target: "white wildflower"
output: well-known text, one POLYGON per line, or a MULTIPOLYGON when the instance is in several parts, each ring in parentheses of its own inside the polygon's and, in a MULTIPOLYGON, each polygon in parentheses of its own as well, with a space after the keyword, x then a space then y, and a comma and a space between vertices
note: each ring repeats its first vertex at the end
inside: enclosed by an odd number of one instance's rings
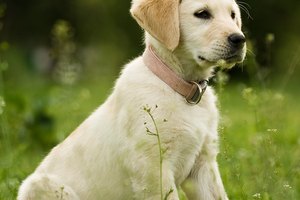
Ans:
POLYGON ((257 193, 253 195, 253 198, 257 199, 261 199, 261 194, 259 193, 257 193))
POLYGON ((6 105, 4 100, 2 96, 0 96, 0 115, 3 113, 5 105, 6 105))
POLYGON ((292 187, 288 184, 284 184, 283 187, 287 189, 292 189, 292 187))
POLYGON ((273 128, 271 129, 272 128, 268 129, 267 128, 267 132, 277 133, 278 131, 278 129, 273 128))

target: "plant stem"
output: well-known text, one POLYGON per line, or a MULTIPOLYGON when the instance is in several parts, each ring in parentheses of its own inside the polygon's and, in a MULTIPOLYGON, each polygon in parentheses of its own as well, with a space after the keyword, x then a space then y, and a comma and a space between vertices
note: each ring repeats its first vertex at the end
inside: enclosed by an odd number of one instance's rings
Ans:
POLYGON ((150 111, 147 111, 147 112, 149 115, 154 125, 155 129, 155 134, 156 132, 155 137, 156 135, 157 139, 159 150, 159 154, 160 160, 159 158, 160 174, 160 188, 161 200, 163 200, 163 196, 162 179, 162 173, 163 157, 163 152, 161 144, 160 136, 156 122, 153 116, 150 111))

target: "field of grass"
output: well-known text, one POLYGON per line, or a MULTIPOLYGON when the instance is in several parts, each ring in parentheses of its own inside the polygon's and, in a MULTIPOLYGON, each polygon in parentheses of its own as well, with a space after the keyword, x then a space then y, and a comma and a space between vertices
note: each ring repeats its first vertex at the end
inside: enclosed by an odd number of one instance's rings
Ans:
POLYGON ((219 161, 224 183, 231 199, 247 199, 282 200, 280 199, 295 200, 300 199, 300 148, 299 125, 299 108, 298 97, 293 93, 277 93, 276 90, 271 91, 265 90, 256 91, 253 89, 244 89, 237 87, 232 87, 223 91, 221 98, 221 108, 223 112, 223 119, 220 128, 220 132, 222 140, 219 161))
MULTIPOLYGON (((252 88, 237 82, 233 82, 221 88, 215 87, 220 100, 219 105, 222 115, 220 127, 220 146, 219 165, 226 190, 230 199, 237 200, 255 199, 270 200, 300 200, 300 157, 299 114, 300 106, 298 102, 299 96, 296 89, 284 92, 273 89, 264 89, 252 88)), ((51 147, 64 138, 85 118, 99 105, 105 100, 113 85, 114 75, 107 76, 102 74, 101 78, 80 81, 80 83, 72 86, 66 86, 50 84, 46 81, 28 74, 5 82, 4 95, 0 99, 0 120, 1 125, 0 144, 0 200, 6 200, 15 199, 18 187, 23 179, 32 172, 51 147)))
MULTIPOLYGON (((32 5, 31 1, 0 3, 0 155, 0 200, 16 200, 17 191, 22 180, 30 174, 47 154, 51 148, 68 136, 76 127, 106 99, 119 72, 119 67, 130 57, 134 57, 142 48, 140 37, 141 33, 128 14, 129 1, 45 1, 32 5), (36 12, 43 13, 43 17, 36 17, 36 12)), ((300 200, 300 102, 299 83, 300 67, 299 29, 297 25, 299 18, 299 7, 296 0, 286 3, 279 0, 272 1, 260 1, 238 2, 250 19, 244 18, 244 29, 247 36, 247 44, 248 54, 241 71, 231 73, 235 79, 228 82, 226 76, 219 76, 219 81, 212 83, 219 98, 219 106, 222 116, 219 127, 220 143, 219 166, 226 191, 231 200, 300 200), (269 83, 273 77, 273 84, 269 83)))

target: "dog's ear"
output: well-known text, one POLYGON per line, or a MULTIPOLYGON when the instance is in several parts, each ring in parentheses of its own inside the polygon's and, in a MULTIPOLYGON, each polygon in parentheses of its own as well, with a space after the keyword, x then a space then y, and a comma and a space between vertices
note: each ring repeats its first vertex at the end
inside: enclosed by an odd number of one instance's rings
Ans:
POLYGON ((131 10, 130 8, 131 15, 135 18, 139 25, 155 38, 166 46, 170 50, 174 50, 178 46, 180 37, 179 24, 179 4, 180 0, 133 0, 131 10))

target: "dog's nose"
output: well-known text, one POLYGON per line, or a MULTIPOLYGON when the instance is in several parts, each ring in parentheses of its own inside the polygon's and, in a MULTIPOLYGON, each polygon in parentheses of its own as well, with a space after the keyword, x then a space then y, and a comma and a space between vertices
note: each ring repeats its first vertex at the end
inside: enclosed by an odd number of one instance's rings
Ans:
POLYGON ((246 39, 244 35, 236 33, 229 35, 228 40, 229 43, 232 47, 237 48, 241 48, 246 41, 246 39))

